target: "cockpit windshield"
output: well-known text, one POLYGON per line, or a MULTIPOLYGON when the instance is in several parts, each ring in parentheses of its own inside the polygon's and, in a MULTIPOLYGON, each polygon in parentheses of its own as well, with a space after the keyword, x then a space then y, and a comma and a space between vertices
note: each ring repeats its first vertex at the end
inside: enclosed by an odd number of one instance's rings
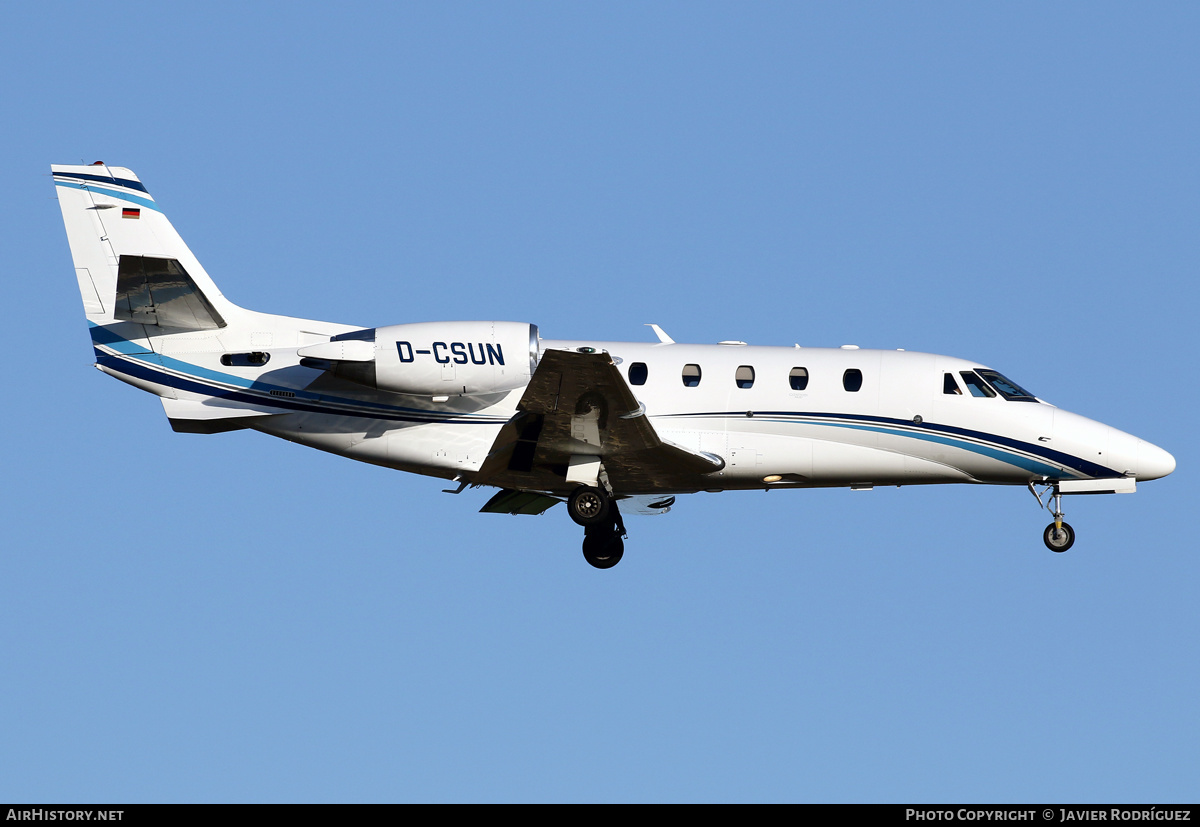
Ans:
POLYGON ((963 371, 959 373, 972 396, 980 398, 995 398, 996 392, 973 371, 963 371))
POLYGON ((988 382, 1008 401, 1038 402, 1037 398, 1029 392, 997 371, 986 369, 979 369, 975 371, 988 382))

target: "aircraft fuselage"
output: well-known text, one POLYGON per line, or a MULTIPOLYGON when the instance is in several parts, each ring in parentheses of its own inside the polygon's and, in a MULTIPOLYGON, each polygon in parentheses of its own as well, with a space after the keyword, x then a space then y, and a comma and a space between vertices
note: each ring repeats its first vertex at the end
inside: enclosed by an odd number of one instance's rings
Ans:
POLYGON ((377 465, 501 489, 482 510, 536 515, 564 499, 571 518, 585 529, 584 557, 603 569, 621 559, 625 531, 620 512, 645 495, 647 513, 666 511, 673 495, 708 490, 958 483, 1028 485, 1040 500, 1049 492, 1055 519, 1043 535, 1047 547, 1063 552, 1074 543, 1074 531, 1062 521, 1061 494, 1133 492, 1137 481, 1166 476, 1176 467, 1171 455, 1146 441, 1048 404, 994 370, 965 359, 899 350, 751 346, 740 342, 677 344, 655 325, 658 343, 542 340, 536 326, 523 322, 416 322, 369 329, 245 310, 224 297, 137 177, 128 169, 98 165, 51 167, 99 370, 158 396, 175 430, 208 434, 248 428, 377 465))

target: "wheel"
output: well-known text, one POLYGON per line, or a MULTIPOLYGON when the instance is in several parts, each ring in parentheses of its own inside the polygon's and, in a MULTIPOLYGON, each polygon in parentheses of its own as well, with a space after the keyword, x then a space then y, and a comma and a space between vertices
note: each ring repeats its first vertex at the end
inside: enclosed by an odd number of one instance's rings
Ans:
POLYGON ((1075 532, 1069 524, 1062 522, 1060 531, 1053 522, 1045 528, 1043 537, 1045 545, 1052 551, 1059 553, 1064 552, 1071 548, 1075 540, 1075 532))
POLYGON ((600 489, 588 486, 581 486, 572 492, 567 501, 568 511, 573 521, 582 526, 587 527, 601 524, 609 518, 610 501, 606 493, 600 489))
POLYGON ((592 534, 585 536, 583 544, 583 553, 586 561, 595 568, 602 569, 607 569, 616 565, 622 559, 624 543, 621 537, 617 535, 592 534))

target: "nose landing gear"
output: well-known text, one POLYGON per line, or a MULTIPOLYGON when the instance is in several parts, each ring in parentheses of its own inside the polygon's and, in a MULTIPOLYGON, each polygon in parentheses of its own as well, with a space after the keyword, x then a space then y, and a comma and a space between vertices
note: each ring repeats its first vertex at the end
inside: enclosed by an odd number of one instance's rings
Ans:
POLYGON ((1061 493, 1057 482, 1043 484, 1043 493, 1050 493, 1049 501, 1043 502, 1041 493, 1036 490, 1035 483, 1029 483, 1029 489, 1042 507, 1052 511, 1055 520, 1045 528, 1043 534, 1043 541, 1047 548, 1056 553, 1061 553, 1070 549, 1075 541, 1075 532, 1069 524, 1063 521, 1063 513, 1061 507, 1061 493))
POLYGON ((1073 545, 1075 538, 1074 529, 1067 523, 1057 520, 1046 527, 1043 536, 1044 544, 1053 552, 1065 552, 1073 545))
POLYGON ((578 524, 584 527, 585 533, 582 549, 586 562, 600 570, 614 567, 623 557, 624 545, 623 540, 627 535, 619 510, 615 502, 604 489, 588 486, 580 486, 569 497, 567 502, 569 515, 578 524))

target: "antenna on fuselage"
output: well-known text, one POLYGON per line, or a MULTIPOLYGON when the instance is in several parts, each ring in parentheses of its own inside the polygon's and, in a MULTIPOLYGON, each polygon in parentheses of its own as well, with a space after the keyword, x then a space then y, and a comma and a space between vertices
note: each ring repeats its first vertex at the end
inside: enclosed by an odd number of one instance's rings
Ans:
POLYGON ((650 326, 662 344, 673 344, 676 342, 664 332, 661 327, 656 324, 648 323, 644 326, 650 326))

